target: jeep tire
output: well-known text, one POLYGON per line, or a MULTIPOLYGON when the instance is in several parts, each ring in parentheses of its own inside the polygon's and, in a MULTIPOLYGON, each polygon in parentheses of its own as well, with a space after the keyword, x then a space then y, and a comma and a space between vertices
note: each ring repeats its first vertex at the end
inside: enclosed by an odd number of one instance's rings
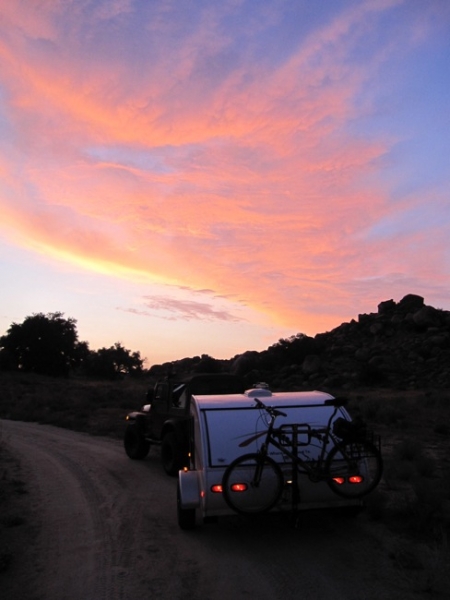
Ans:
POLYGON ((168 475, 175 476, 182 467, 182 456, 180 446, 175 432, 170 431, 164 435, 161 448, 161 457, 163 468, 168 475))
POLYGON ((136 460, 142 460, 148 455, 150 448, 150 443, 144 437, 142 432, 134 422, 127 425, 124 436, 124 448, 129 458, 136 460))

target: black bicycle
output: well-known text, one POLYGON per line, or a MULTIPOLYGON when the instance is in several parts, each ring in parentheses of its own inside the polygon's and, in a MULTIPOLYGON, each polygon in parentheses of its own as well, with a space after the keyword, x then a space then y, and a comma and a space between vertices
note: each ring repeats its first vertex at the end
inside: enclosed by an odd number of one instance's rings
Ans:
POLYGON ((244 447, 255 441, 258 436, 265 435, 264 441, 257 452, 242 455, 233 461, 227 468, 224 474, 222 484, 223 494, 227 503, 234 511, 244 514, 256 514, 268 511, 278 504, 286 486, 290 485, 293 509, 299 503, 298 474, 306 474, 312 482, 326 482, 333 492, 347 499, 358 499, 368 494, 377 486, 381 478, 383 467, 379 446, 370 437, 364 424, 346 420, 342 417, 335 419, 339 408, 345 404, 345 400, 333 398, 325 401, 325 405, 333 406, 334 410, 330 416, 326 427, 314 430, 307 424, 283 424, 275 429, 275 422, 278 416, 288 416, 283 411, 264 405, 260 400, 255 399, 256 407, 269 415, 267 431, 255 435, 242 442, 239 446, 244 447), (285 462, 291 466, 287 478, 279 463, 269 456, 269 449, 272 445, 281 452, 285 462), (312 442, 316 449, 314 460, 306 452, 302 452, 302 447, 310 446, 312 442))

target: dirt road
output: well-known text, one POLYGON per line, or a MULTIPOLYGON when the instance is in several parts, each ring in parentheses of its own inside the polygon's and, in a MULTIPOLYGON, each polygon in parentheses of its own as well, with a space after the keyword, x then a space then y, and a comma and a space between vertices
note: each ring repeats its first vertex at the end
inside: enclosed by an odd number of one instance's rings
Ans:
POLYGON ((179 529, 176 520, 176 480, 165 475, 159 463, 157 450, 153 450, 145 461, 135 462, 126 458, 121 442, 42 425, 0 420, 3 445, 20 460, 23 478, 27 481, 30 509, 29 521, 38 526, 33 545, 26 553, 20 577, 8 582, 8 600, 130 600, 136 598, 206 600, 222 600, 226 598, 353 600, 414 598, 395 577, 385 546, 363 515, 355 519, 333 517, 329 515, 308 515, 297 530, 278 517, 251 524, 237 516, 187 532, 179 529))

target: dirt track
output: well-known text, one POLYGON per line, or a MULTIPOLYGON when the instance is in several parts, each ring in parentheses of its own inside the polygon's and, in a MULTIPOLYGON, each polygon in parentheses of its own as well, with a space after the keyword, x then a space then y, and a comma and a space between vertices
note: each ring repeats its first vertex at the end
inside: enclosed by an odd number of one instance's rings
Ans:
POLYGON ((139 598, 164 599, 215 600, 227 598, 353 600, 419 598, 404 588, 405 581, 397 580, 384 543, 374 527, 362 515, 355 519, 313 514, 304 517, 300 527, 296 530, 281 518, 270 518, 252 524, 234 517, 187 532, 179 529, 176 520, 176 481, 163 473, 155 449, 146 461, 134 462, 125 457, 121 442, 42 425, 0 420, 3 445, 19 459, 29 492, 30 513, 28 521, 38 526, 33 547, 23 554, 23 565, 15 565, 11 576, 5 583, 7 596, 2 594, 3 600, 125 600, 139 598))

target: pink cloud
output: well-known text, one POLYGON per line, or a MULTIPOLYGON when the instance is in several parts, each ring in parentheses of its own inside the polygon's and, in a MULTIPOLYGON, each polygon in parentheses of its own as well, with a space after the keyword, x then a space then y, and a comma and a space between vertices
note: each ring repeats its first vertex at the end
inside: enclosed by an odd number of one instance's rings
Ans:
POLYGON ((143 300, 146 310, 126 309, 120 309, 130 312, 147 316, 153 316, 157 315, 161 318, 169 320, 195 320, 218 321, 225 321, 238 322, 244 320, 224 309, 218 309, 209 303, 190 300, 186 300, 176 299, 171 296, 144 296, 143 300))
MULTIPOLYGON (((207 62, 229 48, 234 40, 218 28, 219 15, 212 10, 204 14, 193 33, 176 39, 167 35, 182 26, 165 18, 162 10, 147 27, 161 47, 142 46, 155 56, 135 65, 122 58, 128 43, 125 39, 94 41, 100 23, 112 23, 116 17, 131 18, 135 5, 131 1, 100 4, 88 23, 81 7, 65 22, 66 3, 43 2, 39 11, 29 10, 22 22, 18 17, 24 10, 1 9, 11 28, 0 50, 4 68, 3 81, 8 91, 8 109, 20 162, 4 160, 2 165, 12 193, 2 198, 3 227, 22 244, 53 256, 138 279, 148 277, 185 287, 203 289, 244 302, 290 326, 306 319, 308 328, 322 330, 348 302, 350 281, 364 281, 368 273, 382 277, 389 256, 391 273, 399 272, 412 254, 416 236, 395 240, 364 240, 358 234, 393 212, 385 185, 373 176, 396 140, 389 132, 359 135, 351 126, 371 110, 369 101, 358 108, 356 101, 386 57, 387 49, 381 47, 363 62, 354 58, 355 49, 381 14, 402 1, 360 2, 305 38, 286 60, 273 65, 262 59, 258 63, 244 56, 216 79, 207 62), (322 306, 326 297, 326 307, 316 316, 314 306, 322 306), (361 183, 370 176, 370 187, 361 183)), ((197 318, 229 319, 230 315, 205 303, 170 303, 167 299, 149 298, 148 309, 159 311, 163 305, 174 318, 182 314, 197 318)), ((420 273, 426 270, 420 259, 420 273)))

